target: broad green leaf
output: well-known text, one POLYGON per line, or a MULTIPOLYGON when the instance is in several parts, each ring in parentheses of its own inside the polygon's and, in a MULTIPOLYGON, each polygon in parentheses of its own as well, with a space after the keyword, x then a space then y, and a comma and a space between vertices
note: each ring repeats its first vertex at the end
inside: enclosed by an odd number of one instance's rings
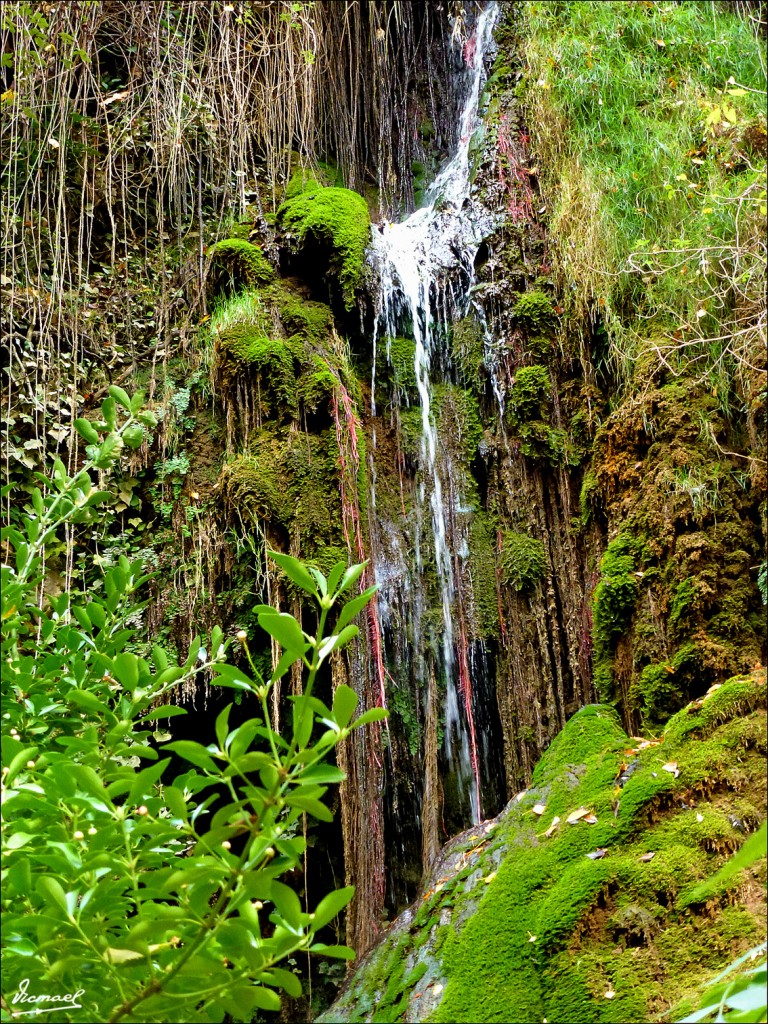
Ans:
POLYGON ((129 964, 138 960, 144 960, 143 954, 132 950, 112 947, 108 947, 105 953, 107 960, 114 965, 122 965, 129 964))
POLYGON ((225 743, 227 739, 228 721, 232 706, 231 702, 218 715, 215 722, 215 733, 218 745, 221 750, 225 750, 225 743))
POLYGON ((128 652, 123 652, 116 657, 113 662, 113 673, 116 679, 127 689, 132 691, 138 686, 139 680, 139 660, 135 654, 128 652))
POLYGON ((298 897, 293 889, 281 882, 274 880, 271 887, 271 899, 284 921, 295 930, 300 930, 304 914, 298 897))
POLYGON ((308 745, 311 735, 314 722, 314 716, 311 707, 308 707, 303 701, 299 700, 293 704, 293 735, 298 748, 302 750, 308 745))
POLYGON ((251 1006, 256 1008, 275 1012, 280 1010, 281 1004, 279 996, 270 989, 262 985, 256 985, 250 991, 250 1000, 251 1006))
POLYGON ((358 703, 359 698, 355 691, 343 683, 337 687, 333 697, 333 719, 341 728, 345 727, 350 722, 358 703))
POLYGON ((308 797, 295 797, 290 793, 286 798, 290 804, 310 814, 319 820, 328 822, 333 821, 333 814, 322 802, 316 799, 308 797))
POLYGON ((89 420, 84 418, 79 418, 75 420, 75 427, 78 433, 90 444, 99 444, 99 435, 97 431, 89 420))
POLYGON ((136 449, 140 447, 144 440, 145 434, 144 428, 139 424, 130 424, 123 432, 122 436, 125 443, 130 449, 136 449))
POLYGON ((133 415, 138 414, 142 409, 145 399, 145 392, 142 390, 137 390, 130 401, 130 410, 133 415))
POLYGON ((261 719, 252 719, 244 723, 230 734, 226 741, 227 749, 232 760, 236 760, 244 754, 250 746, 255 736, 259 733, 261 726, 261 719))
POLYGON ((361 611, 368 603, 378 589, 378 585, 374 585, 358 596, 352 599, 343 606, 340 612, 335 629, 337 633, 361 611))
POLYGON ((344 772, 336 766, 328 764, 321 763, 305 769, 301 774, 300 779, 302 785, 309 783, 324 784, 330 784, 343 782, 346 776, 344 772))
POLYGON ((89 691, 83 690, 72 690, 67 696, 68 703, 77 705, 89 711, 99 714, 110 714, 110 708, 95 695, 89 691))
MULTIPOLYGON (((120 387, 112 384, 109 388, 109 396, 113 399, 127 410, 131 412, 131 399, 125 390, 120 387)), ((106 414, 104 419, 107 419, 106 414)))
POLYGON ((139 722, 142 723, 155 721, 159 719, 174 717, 187 714, 187 710, 177 705, 163 705, 152 709, 140 718, 139 722))
POLYGON ((343 574, 347 567, 345 563, 340 561, 334 565, 329 574, 327 581, 328 591, 330 594, 334 594, 337 586, 343 574))
POLYGON ((151 795, 154 785, 160 778, 163 772, 172 759, 167 758, 153 764, 142 770, 137 774, 131 787, 128 797, 128 803, 133 804, 140 802, 140 800, 151 795))
POLYGON ((359 634, 359 629, 357 625, 348 625, 337 634, 332 635, 323 640, 318 650, 320 663, 322 663, 330 654, 334 650, 343 646, 359 634))
POLYGON ((33 759, 37 753, 39 748, 34 746, 22 749, 13 757, 8 768, 7 774, 4 780, 4 785, 10 785, 13 781, 20 770, 26 766, 27 762, 33 759))
POLYGON ((36 885, 38 892, 41 893, 48 903, 55 905, 69 915, 68 901, 65 892, 58 880, 47 874, 38 876, 36 885))
POLYGON ((163 790, 163 797, 168 808, 172 815, 186 821, 188 817, 189 810, 183 794, 181 790, 174 786, 166 786, 163 790))
POLYGON ((315 943, 309 947, 310 951, 321 955, 349 960, 353 960, 357 957, 354 950, 347 946, 339 945, 328 945, 321 943, 315 943))
POLYGON ((217 768, 208 751, 200 744, 196 742, 187 740, 182 740, 163 745, 163 749, 172 751, 185 760, 204 770, 212 772, 216 772, 217 768))
POLYGON ((240 756, 232 761, 232 764, 225 769, 224 775, 230 777, 235 774, 244 774, 264 768, 272 763, 272 757, 264 752, 258 751, 251 751, 240 756))
POLYGON ((375 707, 366 711, 357 719, 353 722, 350 728, 357 728, 370 723, 383 720, 388 717, 388 713, 387 709, 380 707, 375 707))
POLYGON ((294 998, 300 998, 302 994, 302 988, 300 980, 293 972, 280 968, 275 967, 266 972, 261 975, 265 983, 271 985, 276 985, 284 989, 288 995, 294 998))
POLYGON ((293 664, 303 658, 304 654, 300 651, 293 651, 289 650, 283 652, 277 662, 270 678, 273 682, 282 678, 293 664))
POLYGON ((275 638, 286 651, 303 652, 307 649, 308 645, 300 626, 296 619, 291 614, 274 612, 270 614, 263 613, 258 616, 259 625, 271 636, 275 638))
POLYGON ((214 670, 216 674, 213 679, 213 683, 253 693, 255 690, 254 684, 244 672, 235 666, 230 664, 215 665, 214 670))
POLYGON ((315 596, 317 592, 317 584, 303 563, 291 556, 272 551, 267 551, 268 556, 282 569, 292 582, 309 594, 315 596))
POLYGON ((367 561, 349 567, 344 574, 339 585, 337 594, 340 595, 357 581, 365 570, 368 564, 367 561))
POLYGON ((330 893, 322 899, 316 908, 311 923, 313 931, 317 931, 338 915, 343 908, 347 906, 353 897, 355 889, 352 885, 330 893))

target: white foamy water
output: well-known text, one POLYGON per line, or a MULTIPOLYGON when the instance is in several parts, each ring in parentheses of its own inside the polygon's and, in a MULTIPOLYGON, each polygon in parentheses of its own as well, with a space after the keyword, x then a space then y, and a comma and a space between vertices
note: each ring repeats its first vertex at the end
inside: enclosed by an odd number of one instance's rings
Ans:
MULTIPOLYGON (((447 528, 444 490, 452 469, 439 457, 437 433, 432 412, 434 366, 439 354, 435 349, 447 325, 467 313, 477 248, 493 227, 493 217, 471 196, 470 167, 470 144, 478 123, 478 106, 485 75, 483 66, 500 9, 496 2, 488 4, 479 16, 465 54, 472 54, 463 85, 466 92, 461 112, 458 148, 427 190, 426 205, 398 224, 386 224, 373 232, 374 255, 381 280, 376 334, 378 338, 408 335, 415 341, 415 373, 422 421, 421 464, 422 474, 421 501, 429 490, 430 516, 443 616, 442 653, 447 684, 445 733, 448 757, 459 757, 462 778, 472 781, 471 803, 474 822, 480 821, 482 811, 473 718, 468 695, 460 703, 453 611, 455 597, 452 559, 447 528), (452 736, 459 736, 459 750, 452 750, 452 736)), ((419 535, 414 543, 417 572, 422 570, 419 535)), ((375 346, 373 392, 375 404, 375 346)))

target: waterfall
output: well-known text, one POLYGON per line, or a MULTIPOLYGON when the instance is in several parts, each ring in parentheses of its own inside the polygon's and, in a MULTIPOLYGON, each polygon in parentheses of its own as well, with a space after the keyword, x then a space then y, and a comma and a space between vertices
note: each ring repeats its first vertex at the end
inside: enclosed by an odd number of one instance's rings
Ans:
MULTIPOLYGON (((414 374, 420 412, 421 440, 416 493, 419 512, 411 529, 411 551, 391 553, 398 543, 391 544, 389 552, 373 551, 377 580, 381 587, 381 612, 384 625, 396 606, 410 621, 412 639, 411 672, 416 675, 427 702, 426 721, 434 718, 430 702, 436 699, 435 683, 427 684, 436 662, 445 686, 443 735, 444 753, 469 801, 472 822, 477 823, 484 815, 471 675, 461 594, 457 590, 458 567, 467 539, 452 528, 452 509, 461 507, 462 497, 450 453, 441 451, 433 408, 435 385, 444 379, 445 356, 440 345, 450 324, 468 312, 477 249, 495 221, 471 193, 470 154, 473 135, 479 125, 478 108, 484 77, 484 59, 489 50, 500 6, 494 2, 484 7, 464 48, 463 102, 455 152, 427 189, 425 205, 398 224, 384 223, 373 231, 373 254, 380 281, 374 348, 371 412, 376 413, 376 352, 383 347, 388 358, 391 339, 405 335, 414 341, 414 374), (427 558, 434 556, 440 607, 439 638, 429 658, 420 650, 427 607, 420 583, 427 558), (429 528, 431 540, 421 535, 429 528)), ((370 506, 376 515, 375 476, 373 472, 374 490, 370 506)), ((421 832, 437 832, 425 822, 421 832)), ((426 779, 425 794, 433 789, 426 779)), ((425 805, 423 814, 434 813, 425 805)))

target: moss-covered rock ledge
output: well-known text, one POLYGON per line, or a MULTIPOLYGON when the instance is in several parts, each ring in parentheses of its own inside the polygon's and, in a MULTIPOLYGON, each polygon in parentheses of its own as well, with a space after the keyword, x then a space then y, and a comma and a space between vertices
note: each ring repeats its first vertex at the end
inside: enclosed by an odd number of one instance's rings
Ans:
POLYGON ((723 882, 713 878, 726 859, 765 818, 766 690, 764 672, 732 679, 671 718, 660 740, 628 738, 610 707, 587 705, 570 720, 536 767, 531 788, 516 797, 497 819, 481 824, 449 844, 422 898, 398 918, 381 944, 366 957, 333 1007, 318 1020, 329 1022, 466 1021, 635 1022, 678 1019, 694 1006, 699 988, 708 978, 765 936, 765 861, 723 882))

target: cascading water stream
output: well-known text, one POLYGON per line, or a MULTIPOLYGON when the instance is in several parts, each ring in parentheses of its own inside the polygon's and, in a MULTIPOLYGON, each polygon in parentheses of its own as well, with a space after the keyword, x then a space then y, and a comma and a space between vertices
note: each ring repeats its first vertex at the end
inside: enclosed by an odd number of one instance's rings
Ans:
MULTIPOLYGON (((473 33, 463 48, 466 67, 463 86, 467 94, 462 108, 457 150, 428 189, 425 205, 399 224, 383 224, 374 234, 374 251, 381 282, 376 334, 387 339, 408 333, 415 343, 414 371, 421 412, 421 476, 417 492, 420 504, 425 505, 427 491, 442 615, 442 670, 446 681, 445 744, 449 762, 458 758, 459 778, 471 782, 470 800, 473 822, 479 822, 482 812, 478 743, 474 719, 471 682, 463 617, 457 610, 455 571, 456 545, 452 545, 445 502, 460 500, 451 483, 453 475, 448 454, 440 452, 433 408, 433 387, 442 329, 467 312, 477 249, 494 224, 488 212, 471 197, 470 144, 478 122, 478 105, 484 77, 484 64, 499 11, 498 3, 491 2, 479 14, 473 33)), ((423 571, 422 546, 418 527, 413 540, 417 574, 423 571)), ((423 608, 412 609, 417 634, 423 608)), ((375 340, 372 410, 375 414, 375 340)))

